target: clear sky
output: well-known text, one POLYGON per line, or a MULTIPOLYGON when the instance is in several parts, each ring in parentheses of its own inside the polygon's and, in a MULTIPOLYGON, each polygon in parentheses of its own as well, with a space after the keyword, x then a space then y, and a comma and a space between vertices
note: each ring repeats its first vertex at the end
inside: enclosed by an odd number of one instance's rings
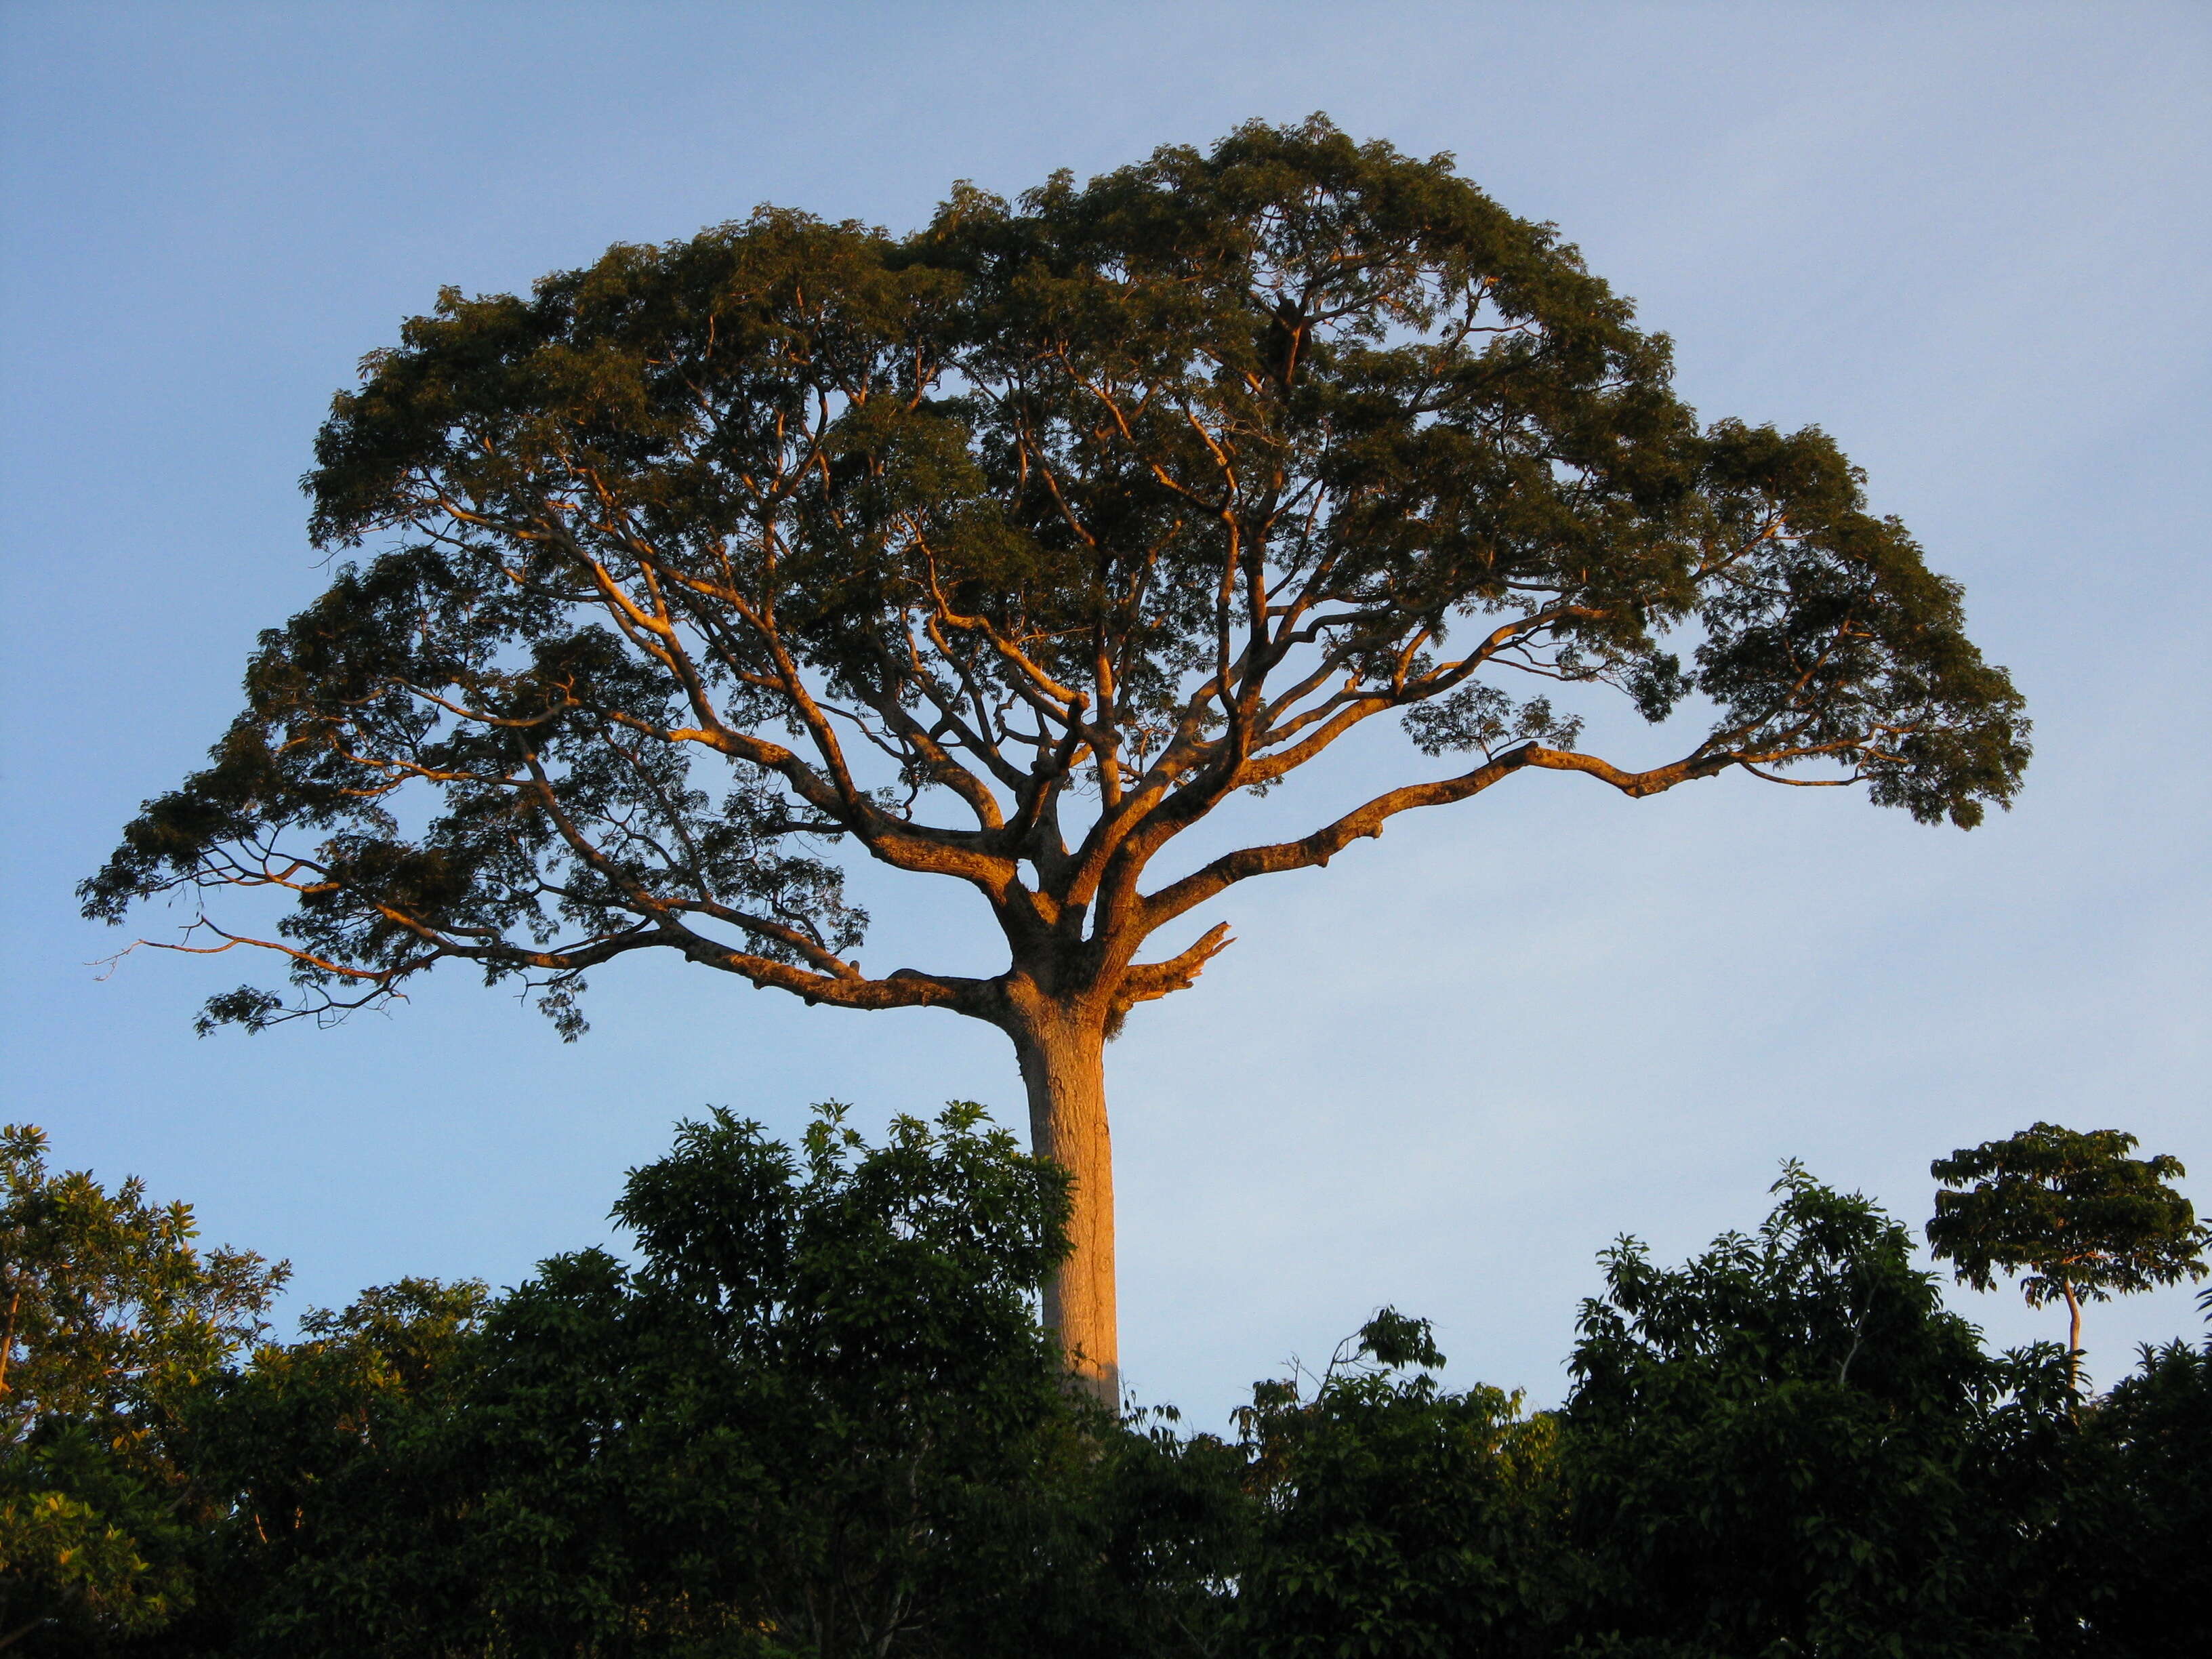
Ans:
MULTIPOLYGON (((1929 1158, 2039 1120, 2130 1129, 2197 1169, 2188 1189, 2212 1210, 2207 900, 2208 343, 2212 341, 2212 10, 2201 5, 1248 4, 0 4, 0 455, 7 1115, 48 1126, 58 1160, 194 1201, 210 1235, 295 1261, 297 1309, 409 1273, 514 1282, 544 1254, 602 1240, 622 1170, 662 1150, 675 1116, 722 1103, 794 1132, 812 1099, 848 1099, 863 1125, 961 1096, 1021 1121, 1012 1054, 998 1034, 945 1015, 817 1011, 665 963, 598 975, 591 1036, 568 1048, 529 1009, 450 972, 387 1018, 196 1041, 191 1016, 240 965, 138 953, 104 976, 91 963, 129 939, 78 920, 70 895, 138 802, 192 769, 233 712, 252 640, 319 591, 297 483, 329 395, 444 283, 485 292, 776 203, 907 228, 962 177, 1001 191, 1313 110, 1419 155, 1445 149, 1509 209, 1556 223, 1678 348, 1680 384, 1705 414, 1827 428, 1968 595, 1972 632, 2029 696, 2039 753, 2017 810, 1970 835, 1920 828, 1857 797, 1724 778, 1640 803, 1554 775, 1413 819, 1322 872, 1244 885, 1218 908, 1240 939, 1193 992, 1139 1010, 1108 1058, 1118 1153, 1125 1368, 1139 1392, 1216 1426, 1251 1378, 1328 1348, 1385 1301, 1435 1318, 1456 1382, 1493 1381, 1553 1401, 1596 1250, 1627 1231, 1672 1259, 1759 1215, 1780 1158, 1924 1219, 1929 1158)), ((886 958, 989 969, 988 941, 957 902, 864 877, 886 958)), ((2090 1311, 2091 1370, 2110 1382, 2133 1344, 2199 1328, 2179 1291, 2090 1311)), ((1379 753, 1254 805, 1253 828, 1290 829, 1399 757, 1379 753)), ((2062 1318, 1961 1291, 1956 1302, 2002 1342, 2063 1334, 2062 1318)))

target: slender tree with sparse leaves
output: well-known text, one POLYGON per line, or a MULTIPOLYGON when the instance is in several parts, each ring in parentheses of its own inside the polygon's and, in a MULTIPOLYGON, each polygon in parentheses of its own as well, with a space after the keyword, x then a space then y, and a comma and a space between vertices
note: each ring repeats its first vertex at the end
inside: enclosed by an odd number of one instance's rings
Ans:
POLYGON ((1964 635, 1959 587, 1930 571, 1902 525, 1869 512, 1858 473, 1823 433, 1700 421, 1671 391, 1669 349, 1553 231, 1507 214, 1440 158, 1354 143, 1319 117, 1290 129, 1248 125, 1206 152, 1176 147, 1080 186, 1063 173, 1012 203, 960 185, 927 228, 906 237, 780 210, 544 278, 528 296, 444 295, 337 400, 307 479, 319 547, 379 546, 254 654, 244 712, 202 771, 149 805, 82 896, 100 918, 166 893, 201 903, 180 949, 268 948, 289 959, 290 996, 249 987, 213 999, 205 1018, 255 1026, 384 1003, 442 961, 532 986, 567 1036, 588 974, 645 950, 842 1008, 939 1007, 995 1025, 1012 1039, 1027 1087, 1034 1145, 1073 1177, 1073 1249, 1045 1304, 1077 1371, 1104 1397, 1117 1391, 1112 1182, 1102 1050, 1133 1006, 1188 987, 1228 935, 1200 913, 1250 878, 1320 866, 1401 814, 1565 773, 1641 798, 1722 775, 1840 788, 1966 828, 2014 793, 2028 754, 2020 696, 1964 635), (1006 966, 988 976, 861 966, 865 917, 843 887, 843 852, 970 888, 1004 935, 1006 966), (1410 733, 1401 784, 1303 823, 1279 805, 1229 851, 1212 822, 1380 720, 1410 733), (1582 746, 1584 699, 1613 692, 1656 726, 1680 709, 1686 732, 1609 756, 1582 746), (1209 851, 1178 862, 1170 844, 1204 823, 1209 851))
POLYGON ((1956 1279, 1986 1292, 2000 1273, 2021 1274, 2021 1287, 2030 1308, 2063 1299, 2069 1316, 2068 1381, 2078 1383, 2082 1303, 2206 1277, 2203 1257, 2212 1231, 2197 1221, 2191 1203, 2166 1183, 2186 1174, 2181 1162, 2168 1154, 2132 1159, 2136 1137, 2115 1129, 2075 1132, 2044 1121, 2008 1138, 1961 1150, 1931 1164, 1931 1174, 1943 1184, 1926 1231, 1933 1255, 1953 1263, 1956 1279))

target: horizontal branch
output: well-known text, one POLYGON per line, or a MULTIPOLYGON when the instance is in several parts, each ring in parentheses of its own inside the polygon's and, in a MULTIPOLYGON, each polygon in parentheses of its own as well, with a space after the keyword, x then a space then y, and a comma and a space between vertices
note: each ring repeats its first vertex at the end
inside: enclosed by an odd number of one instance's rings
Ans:
POLYGON ((139 945, 188 954, 216 955, 243 946, 283 957, 315 981, 338 981, 362 988, 363 996, 344 1003, 324 992, 322 1003, 289 1010, 281 1018, 355 1009, 390 999, 405 1000, 400 983, 447 959, 456 959, 525 975, 535 971, 558 983, 622 955, 653 948, 672 948, 690 961, 744 978, 758 988, 776 988, 815 1003, 860 1009, 939 1006, 986 1018, 991 982, 902 968, 881 979, 867 978, 849 964, 839 963, 834 972, 812 969, 723 945, 679 926, 642 929, 566 948, 533 949, 506 944, 473 945, 424 937, 424 949, 383 966, 349 963, 276 939, 229 933, 202 917, 185 931, 210 933, 221 942, 208 945, 141 939, 107 961, 112 963, 139 945))
POLYGON ((1388 791, 1301 839, 1238 850, 1222 856, 1142 901, 1142 927, 1147 933, 1184 914, 1236 883, 1263 874, 1325 866, 1334 854, 1358 838, 1379 836, 1387 820, 1402 811, 1465 800, 1525 768, 1578 772, 1598 778, 1634 798, 1652 795, 1694 777, 1711 775, 1738 762, 1738 756, 1701 750, 1670 764, 1639 773, 1626 771, 1597 757, 1545 748, 1532 743, 1509 750, 1458 776, 1388 791))

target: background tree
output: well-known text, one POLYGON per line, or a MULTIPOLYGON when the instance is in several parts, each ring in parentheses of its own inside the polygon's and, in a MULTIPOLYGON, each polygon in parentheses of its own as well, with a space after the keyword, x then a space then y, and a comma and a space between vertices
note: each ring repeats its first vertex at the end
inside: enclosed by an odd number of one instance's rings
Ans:
POLYGON ((184 1460, 195 1483, 215 1498, 216 1521, 204 1552, 200 1607, 162 1634, 162 1653, 180 1659, 368 1652, 387 1656, 447 1654, 478 1632, 471 1621, 475 1596, 463 1546, 485 1487, 482 1440, 466 1418, 489 1296, 483 1284, 411 1279, 366 1290, 344 1310, 309 1310, 298 1342, 261 1346, 247 1364, 213 1376, 188 1410, 184 1460))
POLYGON ((87 1171, 49 1172, 42 1130, 12 1124, 0 1129, 0 1651, 81 1654, 102 1652, 119 1638, 164 1627, 192 1601, 191 1560, 206 1508, 178 1466, 179 1410, 186 1399, 263 1329, 261 1316, 289 1271, 246 1251, 198 1249, 190 1207, 148 1203, 143 1182, 127 1179, 111 1194, 87 1171))
POLYGON ((478 1287, 410 1283, 372 1292, 225 1382, 200 1418, 205 1479, 230 1496, 223 1600, 235 1619, 203 1637, 210 1654, 817 1655, 1128 1652, 1067 1616, 1073 1644, 1024 1643, 1043 1613, 1142 1601, 1146 1577, 1103 1595, 1099 1527, 1076 1525, 1121 1465, 1146 1462, 1066 1389, 1059 1354, 1036 1320, 1033 1298, 1065 1248, 1066 1176, 957 1104, 931 1124, 904 1117, 872 1148, 825 1115, 796 1152, 722 1111, 682 1127, 675 1149, 631 1174, 616 1213, 636 1239, 635 1267, 595 1249, 559 1257, 488 1306, 478 1287))
POLYGON ((1992 1358, 1967 1321, 1945 1310, 1935 1276, 1914 1267, 1909 1231, 1861 1196, 1834 1192, 1790 1165, 1773 1211, 1754 1235, 1729 1234, 1680 1267, 1660 1267, 1630 1238, 1605 1253, 1607 1293, 1583 1304, 1560 1442, 1575 1541, 1591 1565, 1594 1593, 1576 1615, 1583 1637, 1604 1652, 1754 1656, 1789 1652, 1979 1656, 2011 1650, 2033 1608, 2022 1598, 2021 1516, 2038 1492, 2034 1469, 2018 1466, 2041 1455, 2036 1428, 2064 1419, 2053 1352, 1992 1358))
POLYGON ((2069 1384, 2078 1378, 2082 1303, 2206 1276, 2203 1256, 2212 1231, 2197 1222, 2191 1204, 2166 1183, 2186 1174, 2181 1163, 2170 1155, 2130 1158, 2137 1138, 2114 1129, 2081 1133, 2039 1121, 2023 1132, 1934 1161, 1930 1173, 1948 1188, 1936 1194, 1936 1214, 1925 1230, 1935 1256, 1954 1263, 1954 1278, 1986 1292, 1999 1272, 2021 1274, 2021 1290, 2030 1308, 2063 1299, 2069 1315, 2069 1384))
POLYGON ((225 1279, 140 1200, 46 1173, 36 1133, 14 1133, 8 1263, 36 1338, 11 1352, 10 1440, 0 1472, 0 1589, 9 1652, 111 1656, 574 1659, 579 1656, 1152 1656, 1163 1659, 1479 1653, 1760 1659, 1784 1650, 2083 1656, 2166 1654, 2203 1629, 2212 1345, 2147 1350, 2136 1371, 2079 1411, 2057 1344, 1993 1357, 1913 1261, 1909 1234, 1873 1206, 1789 1169, 1765 1224, 1667 1269, 1629 1240, 1606 1254, 1607 1293, 1584 1305, 1567 1406, 1529 1419, 1499 1389, 1445 1392, 1427 1324, 1384 1310, 1321 1376, 1256 1384, 1240 1443, 1112 1417, 1071 1391, 1031 1301, 1063 1246, 1066 1174, 959 1105, 866 1146, 827 1114, 796 1150, 717 1112, 630 1177, 619 1210, 638 1247, 629 1265, 599 1249, 556 1258, 510 1292, 411 1279, 304 1319, 303 1340, 235 1357, 268 1270, 233 1252, 225 1279), (120 1319, 107 1281, 162 1289, 143 1320, 120 1319))
POLYGON ((293 999, 250 987, 212 999, 204 1018, 255 1026, 380 1003, 446 959, 530 984, 571 1036, 586 974, 646 949, 840 1007, 942 1006, 1007 1032, 1028 1090, 1033 1146, 1073 1174, 1072 1255, 1047 1291, 1047 1319, 1103 1398, 1116 1392, 1112 1183, 1102 1048, 1133 1005, 1186 988, 1227 939, 1218 922, 1139 962, 1146 943, 1251 877, 1318 866, 1404 811, 1467 800, 1513 777, 1574 772, 1639 798, 1729 771, 1810 787, 1866 786, 1875 801, 1969 827, 2015 790, 2027 755, 2019 696, 1963 635, 1959 589, 1930 572, 1901 525, 1867 513, 1858 474, 1823 434, 1699 422, 1669 389, 1669 351, 1550 229, 1507 215, 1449 166, 1351 141, 1319 118, 1291 130, 1247 125, 1206 153, 1174 148, 1079 188, 1062 174, 1012 204, 964 185, 912 237, 778 211, 544 278, 528 297, 445 295, 337 399, 307 481, 319 546, 392 541, 260 646, 247 672, 247 706, 203 771, 148 806, 82 895, 98 917, 164 892, 291 901, 198 915, 182 949, 262 945, 289 957, 293 999), (1170 844, 1240 795, 1261 793, 1381 715, 1398 715, 1424 753, 1473 752, 1295 832, 1156 872, 1170 844), (990 977, 865 969, 835 845, 973 889, 1003 933, 1007 965, 990 977), (1579 747, 1584 713, 1560 698, 1611 690, 1650 722, 1691 709, 1694 728, 1650 757, 1620 762, 1579 747))
POLYGON ((1385 1656, 1551 1654, 1567 1645, 1576 1575, 1566 1550, 1556 1416, 1522 1417, 1520 1395, 1480 1385, 1462 1394, 1444 1391, 1433 1373, 1443 1364, 1427 1322, 1385 1309, 1338 1351, 1308 1395, 1298 1376, 1255 1384, 1253 1404, 1240 1413, 1258 1516, 1252 1542, 1237 1577, 1237 1651, 1256 1659, 1385 1659, 1385 1656))
POLYGON ((2148 1659, 2212 1646, 2212 1556, 2203 1542, 2212 1532, 2212 1340, 2191 1346, 2177 1341, 2142 1350, 2137 1367, 2085 1412, 2041 1577, 2059 1590, 2075 1641, 2052 1651, 2124 1659, 2148 1659))

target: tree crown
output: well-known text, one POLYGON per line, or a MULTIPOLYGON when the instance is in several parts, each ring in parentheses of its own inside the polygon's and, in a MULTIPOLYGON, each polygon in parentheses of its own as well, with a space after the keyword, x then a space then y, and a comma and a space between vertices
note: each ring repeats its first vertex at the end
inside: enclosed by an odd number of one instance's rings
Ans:
POLYGON ((647 947, 845 1006, 942 1006, 1006 1023, 1007 985, 911 970, 871 977, 832 842, 981 892, 1024 971, 1104 1018, 1187 984, 1224 939, 1218 927, 1163 963, 1135 962, 1145 938, 1249 877, 1319 865, 1401 811, 1464 799, 1525 769, 1577 771, 1639 797, 1733 769, 1801 785, 1865 784, 1875 801, 1969 827, 2015 790, 2027 753, 2020 697, 1963 635, 1960 597, 1897 522, 1867 512, 1860 476, 1824 434, 1699 421, 1670 389, 1670 351, 1551 229, 1508 215, 1450 166, 1352 141, 1319 118, 1291 129, 1248 125, 1206 153, 1176 147, 1080 186, 1063 173, 1012 204, 964 185, 912 236, 779 210, 544 278, 528 296, 444 295, 336 399, 307 481, 319 545, 390 543, 259 645, 241 714, 204 770, 148 805, 82 896, 99 917, 160 892, 249 889, 293 902, 274 931, 206 921, 209 950, 264 944, 289 956, 298 1000, 241 988, 208 1012, 251 1026, 379 1001, 441 959, 536 982, 568 1034, 590 969, 647 947), (1293 839, 1241 848, 1146 890, 1144 873, 1164 845, 1241 791, 1266 792, 1355 728, 1391 714, 1428 755, 1471 751, 1472 769, 1395 788, 1293 839), (1694 705, 1705 727, 1647 766, 1582 751, 1580 696, 1609 687, 1653 723, 1694 705))
POLYGON ((45 1132, 31 1125, 0 1127, 0 1443, 14 1445, 59 1418, 125 1424, 210 1375, 264 1331, 263 1314, 290 1270, 248 1250, 199 1249, 190 1206, 148 1202, 143 1180, 127 1178, 111 1194, 88 1171, 49 1171, 45 1132))
POLYGON ((50 1171, 45 1132, 30 1125, 0 1126, 0 1647, 31 1638, 36 1651, 95 1652, 108 1634, 155 1630, 192 1601, 193 1526, 205 1516, 176 1460, 185 1402, 264 1329, 262 1315, 289 1271, 247 1251, 198 1249, 190 1206, 149 1203, 143 1182, 129 1178, 109 1193, 87 1171, 50 1171))
POLYGON ((2191 1203, 2167 1183, 2185 1175, 2183 1164, 2170 1155, 2130 1158, 2137 1138, 2116 1129, 2079 1132, 2039 1121, 2008 1138, 1961 1150, 1931 1164, 1931 1172, 1943 1185, 1926 1233, 1936 1256, 1953 1262, 1956 1279, 1987 1291, 1999 1273, 2021 1274, 2021 1287, 2031 1308, 2068 1294, 2098 1301, 2206 1275, 2203 1257, 2212 1232, 2197 1220, 2191 1203))

